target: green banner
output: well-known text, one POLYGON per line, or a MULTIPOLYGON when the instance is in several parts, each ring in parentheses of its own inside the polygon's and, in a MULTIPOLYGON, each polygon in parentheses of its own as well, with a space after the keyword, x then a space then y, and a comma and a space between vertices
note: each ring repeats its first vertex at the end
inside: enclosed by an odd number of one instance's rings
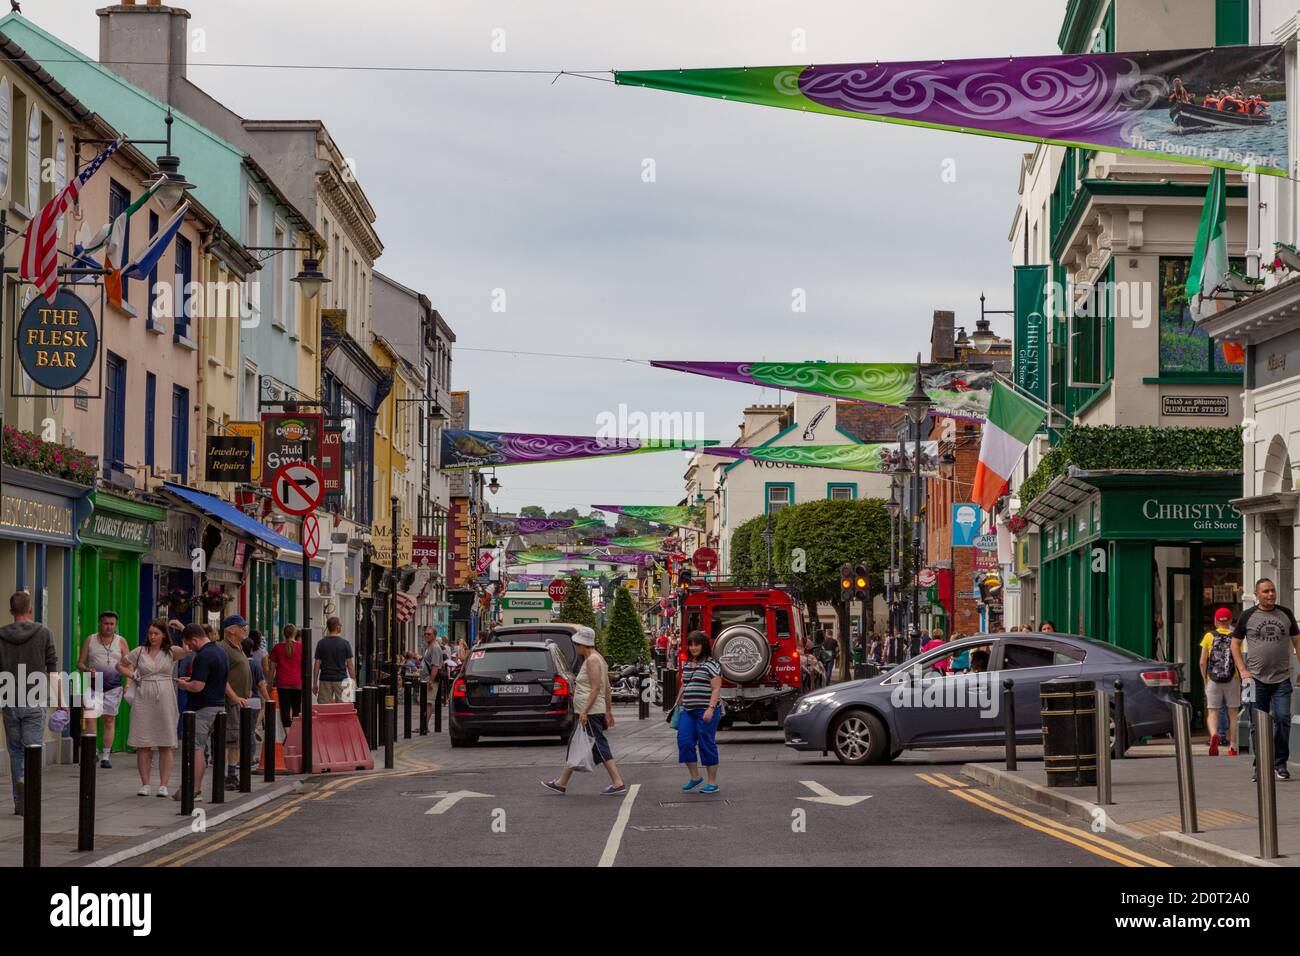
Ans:
POLYGON ((1048 396, 1048 379, 1046 298, 1048 267, 1044 265, 1016 266, 1014 270, 1014 382, 1020 389, 1046 403, 1048 396))

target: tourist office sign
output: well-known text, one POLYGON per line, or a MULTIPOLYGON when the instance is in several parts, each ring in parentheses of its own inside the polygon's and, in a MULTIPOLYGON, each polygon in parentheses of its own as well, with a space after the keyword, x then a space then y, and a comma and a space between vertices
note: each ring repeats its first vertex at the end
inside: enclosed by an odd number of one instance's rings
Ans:
POLYGON ((85 302, 65 289, 58 292, 52 303, 39 295, 23 309, 16 330, 16 352, 23 369, 34 383, 50 390, 62 390, 70 388, 85 378, 98 357, 99 333, 93 314, 85 302))

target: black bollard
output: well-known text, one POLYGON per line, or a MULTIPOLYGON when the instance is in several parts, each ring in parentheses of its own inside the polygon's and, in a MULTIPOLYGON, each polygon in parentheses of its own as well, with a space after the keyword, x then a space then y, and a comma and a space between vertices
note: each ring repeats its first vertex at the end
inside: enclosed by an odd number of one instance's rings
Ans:
POLYGON ((376 690, 375 686, 369 685, 364 688, 364 704, 366 712, 366 736, 369 749, 373 751, 378 749, 380 736, 375 704, 376 690))
POLYGON ((678 671, 671 669, 664 671, 664 676, 662 700, 662 709, 666 712, 671 711, 674 707, 677 695, 678 685, 678 671))
POLYGON ((277 706, 276 701, 270 699, 264 703, 265 713, 264 738, 263 747, 264 781, 269 783, 275 781, 275 766, 276 762, 275 749, 277 706))
POLYGON ((371 738, 370 733, 369 717, 370 713, 368 697, 369 690, 368 686, 359 686, 354 696, 354 702, 362 734, 369 748, 371 738))
POLYGON ((189 816, 193 813, 195 792, 194 781, 195 761, 196 713, 188 710, 182 716, 181 788, 180 815, 189 816))
POLYGON ((445 679, 440 675, 437 682, 436 695, 433 709, 434 713, 434 733, 442 733, 442 710, 445 700, 445 679))
POLYGON ((1114 701, 1115 717, 1115 743, 1113 756, 1117 759, 1122 759, 1128 748, 1127 729, 1125 705, 1125 698, 1122 679, 1117 679, 1114 684, 1115 690, 1114 701))
POLYGON ((72 761, 79 764, 81 740, 84 728, 82 726, 82 709, 79 704, 69 708, 69 732, 72 739, 72 761))
POLYGON ((394 769, 395 761, 395 754, 394 749, 397 726, 396 709, 396 702, 392 696, 384 696, 385 710, 383 723, 384 731, 384 769, 394 769))
POLYGON ((420 683, 419 704, 419 735, 424 736, 429 733, 428 712, 428 681, 423 679, 420 683))
POLYGON ((412 735, 412 714, 414 699, 414 687, 409 681, 404 684, 404 696, 403 735, 404 739, 411 739, 412 735))
POLYGON ((23 834, 23 866, 29 868, 39 868, 41 864, 41 799, 43 760, 43 745, 35 744, 24 747, 23 834))
POLYGON ((78 851, 83 852, 94 851, 94 842, 96 793, 96 776, 95 739, 93 734, 82 734, 79 765, 79 802, 78 851))
POLYGON ((224 708, 214 718, 210 749, 212 758, 210 770, 212 787, 210 803, 215 804, 224 804, 226 760, 226 730, 227 716, 224 708))
POLYGON ((1017 770, 1016 728, 1014 698, 1014 680, 1008 678, 1003 680, 1003 688, 1002 703, 1004 715, 1004 725, 1006 770, 1013 772, 1017 770))
POLYGON ((650 699, 653 689, 653 682, 650 669, 642 665, 638 677, 638 720, 645 720, 649 718, 650 699))
POLYGON ((254 746, 255 712, 248 707, 241 707, 239 714, 239 793, 250 793, 252 789, 252 754, 254 746))

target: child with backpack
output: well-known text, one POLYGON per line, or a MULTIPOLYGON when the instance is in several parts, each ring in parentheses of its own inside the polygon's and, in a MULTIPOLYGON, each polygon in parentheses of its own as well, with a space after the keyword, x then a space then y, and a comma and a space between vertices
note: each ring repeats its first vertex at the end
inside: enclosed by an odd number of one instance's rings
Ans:
POLYGON ((1226 607, 1216 610, 1214 630, 1206 633, 1201 643, 1200 667, 1206 692, 1207 725, 1211 733, 1208 755, 1216 757, 1219 753, 1219 710, 1226 705, 1228 712, 1228 756, 1237 757, 1237 724, 1242 692, 1241 680, 1236 668, 1231 651, 1231 644, 1233 632, 1231 612, 1226 607))

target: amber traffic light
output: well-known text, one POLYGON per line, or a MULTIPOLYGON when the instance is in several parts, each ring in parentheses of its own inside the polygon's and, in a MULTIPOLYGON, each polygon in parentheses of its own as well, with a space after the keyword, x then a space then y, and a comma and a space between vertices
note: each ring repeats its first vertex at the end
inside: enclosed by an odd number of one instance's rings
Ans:
POLYGON ((864 564, 860 563, 855 567, 854 581, 855 597, 861 600, 867 600, 869 597, 869 580, 866 568, 864 564))

